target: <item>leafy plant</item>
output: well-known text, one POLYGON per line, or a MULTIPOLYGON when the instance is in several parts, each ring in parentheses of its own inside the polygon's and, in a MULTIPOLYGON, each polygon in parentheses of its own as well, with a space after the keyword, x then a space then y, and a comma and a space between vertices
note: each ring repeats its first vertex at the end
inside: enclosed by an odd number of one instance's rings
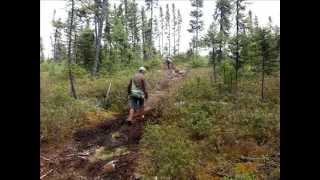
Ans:
POLYGON ((188 129, 189 129, 192 135, 193 136, 197 138, 202 138, 208 135, 209 132, 212 127, 212 121, 210 117, 208 112, 203 110, 203 107, 205 107, 205 105, 198 104, 199 102, 196 104, 197 103, 189 105, 187 108, 183 109, 182 110, 183 114, 183 118, 180 120, 182 121, 181 123, 188 129))
POLYGON ((148 162, 149 165, 147 169, 144 169, 145 173, 150 176, 156 175, 160 177, 170 177, 174 179, 182 179, 187 177, 190 175, 193 164, 193 154, 190 148, 190 142, 184 138, 183 132, 176 126, 172 126, 162 127, 158 125, 148 125, 145 129, 142 141, 142 145, 144 148, 144 156, 152 160, 148 162))

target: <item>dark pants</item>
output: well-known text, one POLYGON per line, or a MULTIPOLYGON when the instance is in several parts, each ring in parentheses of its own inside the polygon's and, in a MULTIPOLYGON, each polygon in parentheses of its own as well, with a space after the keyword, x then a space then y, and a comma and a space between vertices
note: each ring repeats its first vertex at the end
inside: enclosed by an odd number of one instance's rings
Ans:
POLYGON ((170 62, 167 62, 167 66, 169 70, 170 68, 170 62))
POLYGON ((139 98, 133 97, 130 96, 129 101, 129 107, 134 109, 135 112, 140 109, 144 106, 144 100, 143 98, 139 98))

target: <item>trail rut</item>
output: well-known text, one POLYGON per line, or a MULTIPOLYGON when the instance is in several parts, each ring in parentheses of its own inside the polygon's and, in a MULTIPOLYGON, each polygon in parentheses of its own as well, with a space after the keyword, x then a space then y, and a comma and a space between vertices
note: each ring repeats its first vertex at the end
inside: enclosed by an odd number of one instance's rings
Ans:
MULTIPOLYGON (((136 118, 136 122, 129 126, 125 121, 128 115, 119 115, 111 119, 107 119, 94 127, 81 129, 74 133, 73 137, 73 141, 65 145, 59 153, 51 156, 50 160, 42 158, 41 163, 42 169, 40 173, 44 174, 50 170, 53 172, 42 179, 88 179, 92 180, 125 179, 138 179, 135 175, 135 168, 137 164, 139 156, 139 150, 138 145, 143 133, 144 125, 146 121, 151 122, 156 122, 159 117, 161 112, 157 111, 157 107, 161 102, 162 98, 166 98, 167 91, 184 77, 186 72, 176 70, 171 72, 162 68, 162 75, 155 89, 150 92, 150 96, 145 104, 144 119, 136 118), (104 159, 92 160, 92 156, 96 155, 99 150, 109 152, 112 156, 104 159), (107 172, 104 166, 112 160, 116 161, 114 171, 110 172, 107 172), (123 151, 121 154, 117 152, 123 151)), ((47 154, 42 152, 41 154, 47 154)))

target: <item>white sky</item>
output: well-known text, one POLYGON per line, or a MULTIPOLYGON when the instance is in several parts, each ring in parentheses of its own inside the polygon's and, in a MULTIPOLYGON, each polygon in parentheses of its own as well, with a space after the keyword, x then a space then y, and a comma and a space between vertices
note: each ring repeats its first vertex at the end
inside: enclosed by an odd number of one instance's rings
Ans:
MULTIPOLYGON (((51 24, 51 20, 53 19, 53 13, 55 8, 56 12, 55 18, 65 20, 67 15, 66 7, 66 1, 62 0, 40 0, 40 35, 42 38, 44 49, 44 53, 46 57, 52 56, 52 50, 50 37, 53 33, 53 28, 51 24)), ((268 17, 271 16, 274 24, 280 25, 280 0, 248 0, 247 10, 251 10, 254 16, 258 16, 259 23, 265 25, 268 21, 268 17)), ((190 12, 193 8, 191 6, 190 0, 160 0, 158 5, 162 6, 164 13, 166 4, 169 4, 170 12, 171 15, 171 4, 175 2, 176 9, 180 9, 180 12, 183 19, 181 36, 180 49, 181 52, 185 52, 189 47, 189 43, 193 35, 186 30, 190 28, 189 24, 190 16, 190 12)), ((203 9, 202 7, 203 15, 202 19, 204 22, 204 29, 200 35, 205 33, 213 20, 213 12, 214 14, 216 0, 204 0, 203 9)), ((145 4, 143 0, 136 0, 140 7, 145 4)), ((118 0, 110 0, 111 4, 121 2, 118 0)), ((160 9, 156 9, 154 13, 158 14, 159 10, 160 9)), ((202 54, 206 52, 201 53, 202 54)))

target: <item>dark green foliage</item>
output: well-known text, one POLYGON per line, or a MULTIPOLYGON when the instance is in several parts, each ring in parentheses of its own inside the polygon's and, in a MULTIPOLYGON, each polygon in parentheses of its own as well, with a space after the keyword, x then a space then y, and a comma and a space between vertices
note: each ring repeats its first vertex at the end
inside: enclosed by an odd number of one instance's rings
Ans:
POLYGON ((189 32, 194 33, 195 43, 194 47, 196 51, 196 53, 194 54, 198 55, 199 39, 199 33, 203 28, 203 22, 200 18, 204 15, 203 14, 200 8, 204 7, 203 6, 203 0, 191 0, 191 6, 195 8, 195 9, 190 12, 190 15, 193 19, 190 20, 190 29, 188 29, 189 32))
POLYGON ((219 26, 219 32, 217 37, 219 46, 217 53, 217 57, 218 63, 219 63, 223 60, 226 53, 224 51, 224 46, 227 39, 229 35, 229 29, 231 28, 230 15, 231 17, 232 8, 231 1, 229 0, 218 0, 216 3, 216 9, 214 14, 214 18, 217 22, 219 26))
POLYGON ((67 55, 67 52, 66 47, 64 42, 63 44, 62 33, 63 29, 66 27, 66 23, 65 25, 61 20, 61 18, 60 18, 57 20, 54 19, 52 22, 52 26, 54 27, 53 43, 53 60, 56 62, 60 62, 65 59, 66 59, 67 55))
MULTIPOLYGON (((279 65, 279 62, 277 61, 278 53, 276 41, 274 38, 274 37, 268 29, 264 28, 259 28, 257 34, 257 38, 259 50, 261 54, 261 58, 264 58, 265 63, 264 65, 264 72, 268 74, 269 74, 275 71, 279 65)), ((260 59, 260 68, 261 67, 262 63, 260 59)), ((259 70, 262 71, 262 69, 259 70)))
POLYGON ((94 35, 93 30, 92 30, 88 28, 84 28, 80 33, 80 35, 77 44, 77 63, 89 71, 90 71, 92 66, 94 62, 95 53, 94 42, 94 35))
POLYGON ((40 63, 44 62, 44 58, 45 60, 43 50, 44 49, 43 46, 42 39, 40 36, 40 63))
POLYGON ((185 179, 190 176, 192 169, 193 159, 193 155, 189 145, 191 145, 189 141, 183 138, 183 131, 179 130, 177 127, 171 126, 162 127, 158 125, 149 125, 146 126, 142 141, 142 146, 146 149, 145 156, 153 160, 146 163, 150 166, 148 166, 145 173, 151 177, 152 176, 156 175, 160 177, 170 177, 174 179, 185 179))
POLYGON ((209 113, 205 110, 209 110, 206 104, 202 104, 198 102, 194 104, 190 103, 187 107, 182 107, 181 111, 183 118, 181 119, 181 123, 183 127, 187 128, 191 135, 197 139, 200 139, 204 137, 208 136, 209 132, 213 125, 212 123, 212 119, 210 118, 209 113))

